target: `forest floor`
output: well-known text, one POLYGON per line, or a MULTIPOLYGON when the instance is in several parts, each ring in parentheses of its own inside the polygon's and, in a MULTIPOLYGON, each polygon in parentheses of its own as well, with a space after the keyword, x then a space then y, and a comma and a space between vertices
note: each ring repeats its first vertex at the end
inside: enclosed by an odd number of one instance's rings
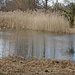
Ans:
POLYGON ((75 75, 75 62, 70 61, 66 60, 61 60, 47 59, 35 60, 37 59, 28 61, 24 60, 14 60, 4 59, 0 59, 0 75, 75 75))

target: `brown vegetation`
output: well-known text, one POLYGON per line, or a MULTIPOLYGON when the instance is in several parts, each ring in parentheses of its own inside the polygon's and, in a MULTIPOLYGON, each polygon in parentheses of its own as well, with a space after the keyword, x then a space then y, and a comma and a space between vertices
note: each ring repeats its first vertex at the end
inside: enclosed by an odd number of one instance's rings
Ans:
POLYGON ((37 12, 33 11, 35 12, 30 11, 26 12, 16 11, 17 12, 13 11, 15 12, 0 12, 0 28, 2 29, 6 29, 4 28, 9 29, 28 29, 42 31, 59 32, 57 33, 69 33, 69 23, 67 19, 65 18, 64 17, 64 16, 59 15, 56 13, 45 14, 45 13, 37 11, 39 12, 37 12))
POLYGON ((43 60, 33 60, 29 61, 21 60, 14 60, 0 59, 0 75, 75 75, 75 63, 73 62, 68 61, 64 60, 63 61, 57 60, 49 60, 51 59, 43 60))

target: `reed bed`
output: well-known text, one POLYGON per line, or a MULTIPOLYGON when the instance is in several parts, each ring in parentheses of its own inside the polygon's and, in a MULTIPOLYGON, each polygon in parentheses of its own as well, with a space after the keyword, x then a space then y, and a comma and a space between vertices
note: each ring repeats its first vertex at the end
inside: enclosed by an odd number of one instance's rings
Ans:
POLYGON ((0 12, 0 28, 2 29, 6 28, 7 29, 27 29, 34 30, 43 31, 47 31, 59 33, 67 33, 69 30, 68 31, 69 27, 69 23, 67 19, 65 17, 55 13, 46 14, 43 12, 34 12, 36 11, 32 12, 31 11, 25 12, 19 11, 15 11, 13 12, 0 12))

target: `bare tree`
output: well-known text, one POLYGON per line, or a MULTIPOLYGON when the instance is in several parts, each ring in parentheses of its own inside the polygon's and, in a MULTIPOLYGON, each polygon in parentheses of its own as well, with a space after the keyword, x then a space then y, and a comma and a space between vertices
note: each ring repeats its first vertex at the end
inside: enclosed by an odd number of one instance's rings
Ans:
POLYGON ((46 5, 45 3, 45 9, 47 10, 48 7, 47 3, 48 5, 48 0, 45 0, 46 5))
POLYGON ((37 4, 37 0, 30 0, 28 1, 29 9, 35 10, 33 9, 36 9, 37 5, 36 2, 37 4))
POLYGON ((74 26, 74 22, 75 10, 75 3, 74 3, 70 0, 63 0, 68 3, 68 8, 65 10, 64 10, 66 14, 67 16, 68 14, 70 25, 70 27, 73 28, 74 26))
POLYGON ((9 7, 10 8, 11 6, 11 9, 19 9, 23 11, 27 10, 28 9, 33 9, 31 10, 36 9, 37 5, 36 2, 37 4, 37 0, 10 0, 12 1, 8 1, 6 2, 7 8, 9 7))

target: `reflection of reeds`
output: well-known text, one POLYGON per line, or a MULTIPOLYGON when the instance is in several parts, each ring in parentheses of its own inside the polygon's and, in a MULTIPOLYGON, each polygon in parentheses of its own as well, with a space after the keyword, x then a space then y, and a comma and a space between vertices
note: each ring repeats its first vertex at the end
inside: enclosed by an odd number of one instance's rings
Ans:
POLYGON ((64 34, 69 27, 69 23, 63 16, 59 16, 58 14, 53 13, 47 14, 40 12, 19 12, 15 11, 17 12, 0 12, 0 27, 2 28, 6 28, 4 27, 9 28, 20 29, 21 28, 25 29, 29 29, 43 31, 57 32, 61 33, 59 32, 64 32, 64 34))

